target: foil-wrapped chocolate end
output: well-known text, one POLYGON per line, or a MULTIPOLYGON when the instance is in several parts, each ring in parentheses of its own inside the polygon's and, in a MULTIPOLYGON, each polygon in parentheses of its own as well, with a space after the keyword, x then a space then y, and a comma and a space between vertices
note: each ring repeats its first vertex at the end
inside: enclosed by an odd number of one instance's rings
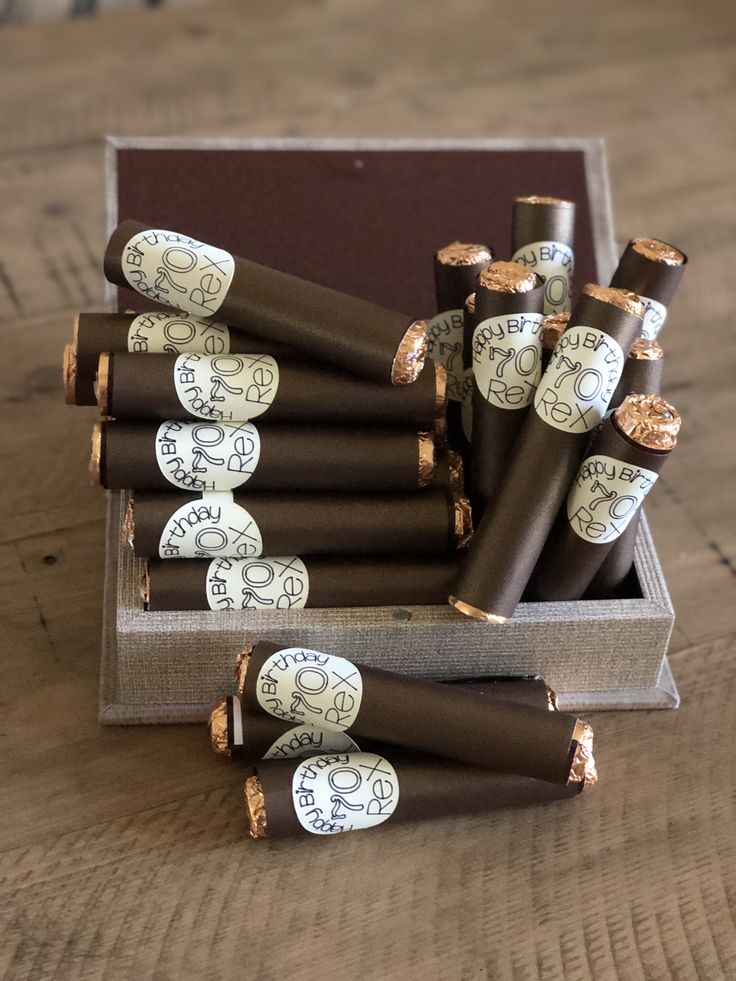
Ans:
POLYGON ((94 384, 94 390, 99 410, 101 415, 106 416, 109 414, 109 388, 110 356, 106 353, 102 353, 99 358, 97 371, 94 384))
POLYGON ((393 362, 391 374, 391 383, 395 385, 409 384, 416 380, 424 365, 428 351, 427 322, 423 320, 418 320, 411 323, 397 349, 393 362))
POLYGON ((237 657, 234 675, 235 687, 235 693, 238 698, 242 698, 244 694, 248 668, 253 649, 253 645, 245 645, 240 652, 237 657))
POLYGON ((254 839, 267 838, 267 821, 264 792, 260 780, 257 775, 251 775, 244 783, 244 803, 249 826, 250 837, 254 839))
POLYGON ((644 237, 631 240, 631 249, 651 261, 658 262, 673 266, 679 266, 684 264, 685 260, 684 254, 669 244, 656 239, 644 237))
POLYGON ((548 703, 548 707, 550 711, 558 711, 558 697, 557 692, 550 687, 545 685, 547 695, 548 703))
POLYGON ((139 589, 140 596, 144 609, 148 609, 150 598, 150 574, 148 561, 145 561, 143 567, 140 580, 139 589))
POLYGON ((134 506, 134 501, 131 497, 127 503, 121 526, 121 535, 123 544, 133 548, 134 542, 135 525, 134 506))
POLYGON ((593 741, 594 735, 592 727, 582 720, 578 719, 573 731, 573 743, 575 747, 568 783, 583 783, 583 788, 591 786, 597 782, 598 778, 595 760, 593 754, 593 741))
POLYGON ((445 367, 436 361, 434 364, 436 380, 435 399, 435 434, 439 437, 445 437, 447 430, 447 382, 448 376, 445 367))
POLYGON ((471 541, 473 534, 473 530, 472 511, 470 502, 464 494, 460 495, 456 494, 454 497, 454 507, 455 523, 454 532, 457 548, 465 548, 471 541))
POLYGON ((645 338, 640 336, 634 342, 630 350, 628 357, 636 360, 659 360, 663 358, 664 352, 661 346, 654 339, 645 338))
POLYGON ((421 431, 418 435, 418 483, 419 487, 425 487, 432 481, 435 469, 435 454, 434 441, 432 435, 421 431))
POLYGON ((228 742, 228 724, 227 701, 223 700, 217 702, 211 711, 209 717, 208 726, 211 746, 215 753, 222 755, 230 756, 231 753, 228 742))
POLYGON ((465 476, 464 463, 461 454, 454 450, 448 449, 447 454, 449 474, 450 476, 450 486, 453 493, 460 495, 465 495, 465 476))
POLYGON ((463 243, 455 241, 436 252, 436 259, 440 264, 450 266, 465 266, 474 265, 485 262, 493 262, 492 250, 486 245, 469 243, 463 243))
POLYGON ((616 427, 633 442, 647 449, 662 452, 669 452, 674 448, 681 424, 681 418, 673 406, 660 396, 633 394, 627 396, 615 411, 613 417, 616 427))
POLYGON ((479 286, 490 291, 510 293, 523 293, 528 292, 542 285, 542 279, 532 270, 523 264, 514 262, 499 261, 492 264, 480 273, 478 279, 479 286))
POLYGON ((570 316, 569 312, 551 314, 545 317, 542 324, 542 343, 544 348, 548 350, 553 350, 562 335, 569 325, 570 316))
POLYGON ((474 292, 467 296, 464 305, 465 310, 470 314, 474 314, 476 310, 476 293, 474 292))
POLYGON ((101 463, 102 441, 102 423, 98 422, 93 425, 91 444, 91 453, 89 467, 89 472, 92 479, 95 484, 99 485, 101 481, 101 463))
POLYGON ((538 196, 518 197, 514 199, 514 203, 534 205, 542 205, 553 206, 563 208, 574 208, 574 202, 567 200, 554 197, 544 196, 538 196))
POLYGON ((71 343, 64 346, 62 367, 64 391, 66 404, 73 405, 77 404, 76 395, 77 361, 76 346, 71 343))
POLYGON ((643 319, 645 308, 643 303, 639 296, 631 291, 613 287, 589 283, 583 287, 583 294, 616 307, 627 313, 634 315, 643 319))
POLYGON ((489 613, 464 602, 451 595, 448 598, 448 604, 458 612, 471 618, 494 624, 504 624, 508 618, 490 613, 489 613))

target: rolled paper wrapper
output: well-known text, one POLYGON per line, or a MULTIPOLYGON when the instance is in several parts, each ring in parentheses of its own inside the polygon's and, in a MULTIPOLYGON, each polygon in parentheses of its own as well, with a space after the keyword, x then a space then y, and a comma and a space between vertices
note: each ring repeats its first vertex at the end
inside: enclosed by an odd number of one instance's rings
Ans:
POLYGON ((509 774, 493 773, 478 767, 431 757, 408 757, 398 749, 385 755, 369 752, 341 752, 288 761, 266 760, 257 765, 255 774, 247 778, 243 790, 249 833, 252 838, 281 839, 295 836, 328 835, 371 828, 381 824, 492 812, 508 808, 539 805, 578 796, 584 786, 582 782, 560 786, 509 774))
POLYGON ((250 421, 257 418, 265 422, 331 422, 338 418, 341 424, 393 425, 433 431, 437 423, 443 432, 446 405, 444 368, 429 363, 414 384, 407 386, 384 385, 329 366, 303 364, 257 353, 211 355, 191 351, 180 355, 154 354, 142 359, 134 353, 101 354, 97 377, 98 405, 102 415, 134 420, 198 419, 214 422, 250 421))
POLYGON ((220 491, 199 495, 177 492, 136 494, 126 526, 137 556, 168 558, 246 557, 287 554, 442 554, 467 537, 464 515, 458 529, 457 504, 443 488, 433 487, 402 495, 275 492, 257 493, 220 491))
POLYGON ((246 559, 192 559, 175 562, 159 559, 150 560, 142 592, 144 603, 150 611, 173 610, 247 610, 252 609, 283 610, 309 608, 335 608, 381 606, 438 605, 443 602, 458 568, 455 557, 408 557, 402 556, 353 558, 287 555, 246 559))
POLYGON ((582 598, 607 554, 638 510, 657 479, 658 474, 675 445, 681 419, 674 408, 658 396, 626 396, 621 405, 605 423, 591 450, 582 463, 567 498, 566 504, 546 544, 528 587, 527 596, 531 601, 567 601, 582 598))
POLYGON ((476 325, 473 336, 472 457, 472 492, 473 508, 478 518, 493 495, 506 468, 516 440, 526 418, 542 373, 542 330, 544 294, 544 282, 535 272, 516 262, 495 262, 480 274, 476 294, 476 325))
POLYGON ((230 325, 303 351, 311 359, 323 360, 385 383, 406 384, 414 381, 423 367, 427 349, 426 322, 244 259, 180 233, 157 229, 133 220, 122 222, 110 237, 104 260, 105 277, 117 286, 133 288, 146 297, 200 316, 214 317, 230 325))
POLYGON ((570 314, 566 312, 558 314, 550 314, 545 317, 542 324, 542 364, 543 372, 548 366, 554 349, 559 341, 562 334, 569 326, 570 314))
POLYGON ((576 717, 510 701, 496 700, 491 703, 456 686, 442 684, 355 664, 340 657, 297 647, 285 648, 263 640, 254 645, 246 671, 242 701, 248 711, 262 711, 279 718, 347 733, 356 740, 367 738, 484 767, 561 784, 596 779, 592 752, 592 729, 576 717))
POLYGON ((94 386, 100 355, 104 353, 155 353, 178 354, 189 352, 208 354, 246 353, 256 351, 273 356, 293 356, 293 350, 272 340, 257 339, 242 331, 233 330, 220 322, 182 312, 154 311, 137 314, 94 312, 80 313, 75 319, 73 344, 71 346, 70 361, 74 366, 74 382, 65 385, 67 400, 70 404, 93 405, 97 402, 94 386))
POLYGON ((91 470, 94 479, 107 489, 168 490, 172 487, 191 492, 234 489, 247 484, 249 490, 274 490, 405 491, 428 485, 434 472, 434 447, 431 435, 414 431, 301 425, 256 427, 253 423, 213 423, 170 420, 159 424, 104 422, 94 425, 91 470))
POLYGON ((571 326, 563 333, 537 389, 533 406, 517 439, 512 460, 494 498, 493 507, 488 509, 477 527, 449 602, 459 613, 493 623, 502 623, 513 614, 536 564, 579 465, 591 432, 602 420, 620 377, 627 354, 640 329, 643 306, 636 296, 628 292, 590 284, 585 287, 571 318, 571 326))
POLYGON ((624 251, 611 281, 611 286, 630 290, 638 294, 646 306, 641 335, 646 338, 656 339, 666 320, 667 310, 684 273, 687 256, 677 248, 659 240, 650 238, 638 238, 630 241, 624 251))
POLYGON ((545 279, 544 314, 568 312, 571 306, 570 296, 574 266, 573 244, 574 240, 575 206, 573 202, 551 197, 532 196, 514 199, 512 220, 512 260, 528 266, 545 279))

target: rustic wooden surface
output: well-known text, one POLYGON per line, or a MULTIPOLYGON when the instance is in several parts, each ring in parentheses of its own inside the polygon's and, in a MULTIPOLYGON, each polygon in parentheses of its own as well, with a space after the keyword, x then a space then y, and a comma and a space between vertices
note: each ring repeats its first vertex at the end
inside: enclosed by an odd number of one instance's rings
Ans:
POLYGON ((403 5, 384 0, 251 4, 230 0, 185 10, 149 12, 0 32, 0 290, 3 477, 0 494, 3 653, 0 671, 0 973, 9 978, 202 978, 292 979, 703 978, 736 977, 736 852, 734 831, 736 479, 733 327, 734 12, 720 0, 551 6, 457 1, 403 5), (667 391, 685 418, 681 442, 648 511, 678 613, 671 660, 684 702, 680 712, 601 715, 595 721, 602 782, 579 803, 526 813, 399 827, 333 841, 251 844, 244 840, 236 771, 212 755, 200 727, 100 730, 95 719, 101 596, 103 499, 84 473, 92 411, 64 408, 58 361, 75 310, 99 304, 103 287, 99 261, 104 240, 102 135, 127 134, 410 136, 607 136, 619 236, 652 233, 683 245, 693 259, 666 331, 667 391))

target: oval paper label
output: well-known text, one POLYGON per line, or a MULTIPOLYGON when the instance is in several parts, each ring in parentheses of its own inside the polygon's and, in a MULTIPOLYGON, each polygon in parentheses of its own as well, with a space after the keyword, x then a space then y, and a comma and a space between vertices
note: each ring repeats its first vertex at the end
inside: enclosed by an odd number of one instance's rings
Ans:
POLYGON ((206 579, 206 591, 209 608, 213 610, 235 610, 258 609, 278 610, 303 608, 307 602, 309 590, 309 578, 307 569, 302 559, 296 556, 279 556, 275 557, 250 559, 236 558, 216 558, 210 564, 206 579))
POLYGON ((302 826, 311 833, 323 835, 333 834, 372 827, 382 823, 393 815, 399 799, 399 783, 395 768, 384 758, 370 752, 318 756, 298 764, 292 780, 292 797, 296 816, 302 826))
POLYGON ((473 371, 475 382, 480 392, 489 403, 503 409, 521 409, 531 404, 542 373, 542 346, 541 339, 543 315, 539 313, 520 313, 489 318, 479 323, 473 332, 473 371))
POLYGON ((544 315, 570 311, 570 290, 574 269, 574 254, 571 247, 563 243, 551 241, 541 241, 525 245, 513 255, 512 260, 529 267, 545 279, 544 315))
POLYGON ((156 458, 162 474, 175 486, 192 491, 230 490, 245 483, 256 469, 260 455, 260 439, 257 429, 250 423, 211 423, 168 420, 159 426, 155 441, 156 458))
POLYGON ((261 534, 255 521, 245 508, 235 503, 231 491, 204 492, 201 499, 185 503, 169 517, 160 537, 159 554, 160 558, 253 557, 263 555, 263 544, 261 534))
POLYGON ((585 459, 579 470, 567 499, 567 516, 573 531, 585 541, 600 544, 615 541, 626 528, 651 488, 657 479, 657 473, 644 468, 631 465, 605 455, 594 455, 585 459))
POLYGON ((216 421, 248 421, 261 415, 269 409, 276 395, 279 381, 279 369, 275 360, 271 355, 246 354, 207 355, 191 352, 177 356, 174 368, 174 384, 181 405, 196 417, 216 421))
POLYGON ((640 295, 640 298, 644 304, 645 308, 641 336, 648 339, 655 340, 663 327, 667 316, 667 307, 659 301, 640 295))
POLYGON ((462 401, 462 384, 464 372, 463 363, 463 330, 464 314, 461 308, 440 313, 429 321, 427 327, 428 349, 428 357, 444 366, 447 371, 447 398, 454 401, 462 401))
POLYGON ((343 732, 320 729, 312 725, 301 725, 290 729, 282 735, 278 737, 264 755, 262 759, 291 759, 325 753, 339 753, 360 752, 359 747, 350 736, 343 732))
POLYGON ((228 353, 230 349, 230 339, 229 330, 226 325, 184 313, 170 314, 162 312, 153 312, 136 315, 129 326, 127 344, 129 352, 140 353, 162 353, 177 354, 189 351, 205 353, 214 355, 228 353))

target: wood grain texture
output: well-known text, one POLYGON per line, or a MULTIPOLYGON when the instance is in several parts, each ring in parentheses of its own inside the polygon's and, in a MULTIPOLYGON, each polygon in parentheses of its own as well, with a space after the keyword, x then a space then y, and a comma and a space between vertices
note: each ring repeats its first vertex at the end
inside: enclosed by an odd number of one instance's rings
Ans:
POLYGON ((335 979, 727 978, 736 976, 734 803, 736 510, 733 417, 736 410, 732 317, 734 120, 732 90, 736 24, 732 7, 719 1, 588 6, 580 0, 545 11, 528 1, 490 8, 479 0, 401 5, 382 0, 252 4, 221 0, 200 9, 145 12, 0 32, 0 307, 4 356, 0 362, 0 428, 5 466, 0 513, 3 655, 0 665, 0 975, 10 978, 168 978, 335 979), (606 136, 620 239, 649 232, 683 245, 692 261, 662 338, 667 358, 665 389, 685 417, 681 444, 647 510, 678 615, 671 660, 684 702, 679 713, 604 714, 595 719, 602 783, 578 805, 377 831, 340 840, 252 845, 244 840, 236 771, 212 756, 200 727, 101 730, 96 722, 104 501, 87 482, 85 466, 92 411, 64 409, 58 367, 74 310, 101 302, 104 228, 103 133, 137 134, 407 136, 606 136))

